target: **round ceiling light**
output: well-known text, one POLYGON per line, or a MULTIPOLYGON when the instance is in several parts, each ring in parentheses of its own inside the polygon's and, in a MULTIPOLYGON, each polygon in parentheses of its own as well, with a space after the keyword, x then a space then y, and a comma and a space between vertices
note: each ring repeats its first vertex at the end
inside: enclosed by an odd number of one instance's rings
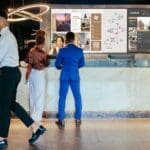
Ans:
POLYGON ((33 5, 29 5, 21 7, 20 7, 14 10, 15 9, 10 9, 10 12, 8 14, 8 21, 11 22, 18 22, 28 20, 32 20, 40 22, 42 22, 42 20, 41 16, 45 14, 49 11, 49 6, 45 4, 31 4, 33 5), (33 12, 38 9, 39 9, 40 12, 36 13, 38 12, 33 12))

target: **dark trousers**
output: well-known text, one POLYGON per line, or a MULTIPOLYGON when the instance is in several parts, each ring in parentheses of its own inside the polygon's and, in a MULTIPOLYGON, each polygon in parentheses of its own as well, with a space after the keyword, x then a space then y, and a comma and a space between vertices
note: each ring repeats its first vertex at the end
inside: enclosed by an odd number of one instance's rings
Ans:
POLYGON ((58 118, 59 116, 59 120, 64 120, 65 116, 65 112, 66 98, 68 91, 70 85, 74 98, 75 102, 75 119, 81 119, 82 113, 82 103, 80 91, 80 81, 78 80, 76 81, 72 80, 66 81, 68 80, 60 80, 60 84, 59 99, 58 114, 59 112, 58 118))
POLYGON ((19 68, 17 67, 4 67, 0 69, 0 136, 6 138, 8 137, 9 128, 10 124, 11 111, 12 111, 21 119, 24 124, 28 127, 34 122, 33 120, 19 103, 16 102, 16 98, 17 88, 21 78, 21 74, 19 68))

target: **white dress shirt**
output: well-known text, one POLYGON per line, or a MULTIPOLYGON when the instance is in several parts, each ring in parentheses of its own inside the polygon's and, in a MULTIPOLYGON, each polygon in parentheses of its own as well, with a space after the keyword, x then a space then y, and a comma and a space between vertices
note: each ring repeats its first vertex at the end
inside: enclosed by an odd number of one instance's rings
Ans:
POLYGON ((10 28, 7 27, 3 28, 0 32, 1 35, 0 40, 0 68, 1 68, 6 66, 7 67, 15 67, 19 65, 18 47, 17 42, 15 37, 9 29, 10 28))

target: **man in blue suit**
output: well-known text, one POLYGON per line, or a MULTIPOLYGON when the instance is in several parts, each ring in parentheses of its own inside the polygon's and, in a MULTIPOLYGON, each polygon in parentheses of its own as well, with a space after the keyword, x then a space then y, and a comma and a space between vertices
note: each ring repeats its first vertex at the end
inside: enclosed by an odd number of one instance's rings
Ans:
POLYGON ((75 108, 76 108, 75 112, 75 116, 76 126, 80 126, 81 124, 82 107, 82 103, 80 91, 80 83, 79 68, 83 67, 85 63, 84 59, 83 50, 74 45, 75 36, 73 32, 68 32, 66 35, 66 44, 67 44, 65 48, 60 49, 56 60, 55 65, 57 69, 61 69, 60 82, 59 97, 58 114, 58 121, 56 121, 56 124, 60 127, 64 127, 65 125, 65 120, 64 122, 65 114, 65 108, 66 98, 69 86, 70 86, 75 100, 75 108))

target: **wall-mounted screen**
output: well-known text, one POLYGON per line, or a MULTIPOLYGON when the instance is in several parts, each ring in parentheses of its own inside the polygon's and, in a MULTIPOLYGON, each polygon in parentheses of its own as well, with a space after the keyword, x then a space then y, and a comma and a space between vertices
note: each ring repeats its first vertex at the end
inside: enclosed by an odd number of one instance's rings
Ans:
POLYGON ((128 51, 131 52, 150 52, 150 9, 144 8, 145 9, 139 8, 130 8, 132 9, 128 9, 128 51))
POLYGON ((83 48, 84 52, 91 53, 127 53, 127 9, 52 9, 51 12, 51 36, 52 48, 55 47, 55 40, 58 35, 65 37, 65 34, 69 31, 73 31, 76 35, 75 44, 80 47, 83 48))

